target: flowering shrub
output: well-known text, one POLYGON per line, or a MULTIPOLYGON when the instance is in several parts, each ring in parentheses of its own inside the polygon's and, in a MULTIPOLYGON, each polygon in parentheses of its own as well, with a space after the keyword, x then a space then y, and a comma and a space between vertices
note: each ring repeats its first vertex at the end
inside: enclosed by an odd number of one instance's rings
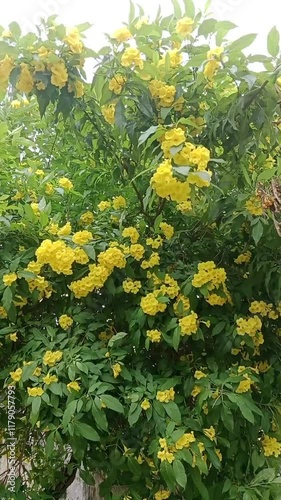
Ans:
MULTIPOLYGON (((153 22, 131 6, 128 24, 108 37, 108 45, 95 54, 84 47, 81 32, 86 26, 68 31, 49 18, 39 38, 32 34, 22 37, 15 22, 2 34, 0 79, 3 90, 0 119, 1 240, 0 265, 1 406, 2 454, 6 455, 8 384, 16 387, 17 468, 20 479, 17 483, 17 498, 57 498, 72 481, 78 468, 84 481, 93 485, 96 470, 102 475, 101 494, 107 499, 239 499, 280 498, 279 458, 281 454, 280 347, 281 324, 280 267, 280 126, 278 95, 280 85, 279 36, 274 28, 268 36, 268 56, 247 56, 241 51, 255 39, 251 34, 229 43, 227 35, 234 25, 195 11, 192 0, 186 0, 183 8, 174 0, 174 13, 163 19, 160 11, 153 22), (84 57, 95 56, 96 69, 92 86, 82 82, 84 57), (265 69, 256 74, 248 65, 259 61, 265 69)), ((9 494, 4 485, 0 490, 3 498, 9 494)))

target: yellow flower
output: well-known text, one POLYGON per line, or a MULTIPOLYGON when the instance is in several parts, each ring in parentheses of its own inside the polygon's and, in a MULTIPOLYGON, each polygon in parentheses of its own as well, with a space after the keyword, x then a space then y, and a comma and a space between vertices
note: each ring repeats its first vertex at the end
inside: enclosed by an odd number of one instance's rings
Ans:
POLYGON ((16 109, 20 108, 21 104, 21 102, 20 101, 16 99, 17 100, 12 100, 11 103, 11 107, 15 109, 16 109))
POLYGON ((217 70, 220 66, 220 63, 216 60, 215 59, 211 59, 211 60, 207 62, 204 68, 204 75, 207 79, 212 80, 217 70))
POLYGON ((130 48, 126 48, 121 58, 121 65, 125 67, 136 66, 142 69, 144 64, 142 58, 141 60, 141 55, 138 49, 136 48, 128 47, 130 48))
POLYGON ((10 340, 14 342, 16 342, 18 340, 17 333, 11 333, 9 336, 10 340))
POLYGON ((106 121, 107 122, 112 125, 115 123, 115 113, 116 103, 109 103, 111 104, 101 106, 101 110, 102 114, 106 121))
POLYGON ((147 410, 151 407, 151 406, 150 402, 146 399, 144 399, 141 404, 141 408, 146 411, 147 410))
POLYGON ((127 227, 122 231, 122 235, 125 239, 127 237, 131 239, 131 243, 136 244, 140 236, 139 233, 136 228, 132 227, 127 227))
POLYGON ((148 22, 149 22, 147 17, 144 16, 142 17, 136 22, 135 27, 138 31, 144 24, 148 24, 148 22))
POLYGON ((92 223, 94 220, 94 216, 92 212, 91 211, 87 211, 81 215, 80 218, 80 222, 87 225, 92 223))
POLYGON ((244 380, 240 382, 235 392, 238 393, 244 393, 249 391, 250 389, 251 391, 251 384, 253 383, 251 379, 250 378, 245 380, 244 380))
POLYGON ((246 208, 248 212, 252 215, 256 216, 260 216, 263 215, 263 211, 262 200, 257 196, 252 196, 246 202, 246 208))
POLYGON ((40 58, 44 58, 49 57, 47 56, 51 53, 50 52, 45 46, 41 46, 37 51, 38 54, 40 58))
POLYGON ((221 57, 224 51, 224 48, 222 47, 219 47, 212 49, 207 52, 207 59, 210 60, 214 58, 217 59, 221 59, 221 57))
POLYGON ((270 437, 266 434, 261 442, 263 447, 264 455, 267 457, 272 456, 274 455, 277 459, 281 452, 281 443, 276 440, 278 439, 270 437))
POLYGON ((60 237, 63 236, 67 236, 71 234, 72 228, 70 222, 67 222, 66 224, 59 229, 57 229, 57 224, 51 225, 51 228, 56 231, 56 233, 55 233, 50 230, 48 231, 52 234, 56 234, 60 237))
POLYGON ((39 367, 38 367, 34 370, 33 375, 34 376, 39 377, 41 375, 42 369, 39 367))
POLYGON ((254 314, 254 316, 248 319, 246 319, 240 318, 236 320, 237 330, 238 335, 244 335, 246 334, 252 337, 254 337, 261 330, 262 326, 262 322, 258 316, 254 314))
POLYGON ((203 372, 199 370, 196 370, 194 376, 195 379, 200 380, 202 378, 208 377, 206 376, 208 375, 203 372))
POLYGON ((73 189, 73 184, 68 178, 64 177, 59 179, 59 183, 60 187, 64 188, 65 190, 69 190, 73 189))
POLYGON ((127 80, 128 79, 124 76, 120 74, 116 74, 109 82, 109 90, 113 91, 116 95, 119 95, 122 91, 123 87, 125 84, 127 80))
POLYGON ((28 395, 32 397, 36 397, 39 396, 39 397, 43 395, 44 391, 41 387, 34 387, 32 388, 28 387, 27 389, 28 395))
POLYGON ((105 210, 110 208, 111 206, 111 202, 109 201, 101 201, 97 206, 97 208, 101 211, 105 211, 105 210))
POLYGON ((157 392, 156 397, 157 400, 163 403, 167 403, 170 401, 174 401, 175 396, 175 392, 173 387, 168 390, 160 391, 157 392))
POLYGON ((153 293, 150 293, 144 297, 142 297, 140 305, 144 313, 153 316, 157 314, 159 312, 164 312, 167 306, 165 303, 160 303, 157 299, 153 293))
POLYGON ((28 65, 29 64, 23 63, 20 64, 21 70, 21 72, 17 83, 16 86, 19 91, 26 93, 30 93, 33 89, 34 81, 28 65))
POLYGON ((176 441, 175 446, 177 450, 182 450, 183 448, 187 448, 191 445, 189 444, 196 441, 193 430, 192 432, 188 433, 186 433, 180 438, 176 441))
POLYGON ((127 204, 125 198, 122 196, 116 196, 118 197, 114 197, 112 203, 114 209, 117 210, 121 208, 126 208, 127 204))
POLYGON ((85 264, 89 262, 89 260, 88 256, 85 251, 81 248, 75 248, 74 253, 75 251, 75 262, 79 263, 80 264, 85 264))
POLYGON ((156 500, 166 500, 170 498, 171 493, 167 490, 162 489, 155 493, 154 498, 156 500))
POLYGON ((75 244, 80 245, 85 245, 94 238, 91 232, 86 230, 82 230, 84 231, 79 231, 73 234, 72 240, 75 244))
POLYGON ((131 255, 134 259, 138 261, 142 259, 145 251, 144 247, 140 244, 133 244, 129 247, 129 251, 131 255))
POLYGON ((165 237, 169 240, 171 239, 174 233, 174 229, 171 225, 164 222, 161 222, 159 226, 165 237))
POLYGON ((121 372, 122 371, 122 367, 119 363, 115 363, 117 364, 112 365, 113 374, 114 378, 117 378, 121 372))
POLYGON ((169 461, 167 462, 171 463, 173 462, 175 458, 174 454, 168 451, 168 449, 163 449, 165 450, 158 451, 157 456, 161 461, 161 462, 165 461, 169 461))
POLYGON ((17 279, 17 274, 13 272, 14 273, 4 274, 3 277, 3 282, 5 285, 6 286, 11 286, 17 279))
POLYGON ((3 306, 0 306, 0 318, 4 319, 7 318, 7 313, 3 306))
POLYGON ((9 77, 14 65, 12 59, 8 56, 6 55, 0 62, 0 88, 6 90, 6 86, 8 82, 9 77))
POLYGON ((195 385, 191 393, 192 397, 194 397, 194 398, 199 394, 201 393, 202 389, 200 386, 195 385))
POLYGON ((209 428, 203 429, 204 434, 212 441, 215 441, 216 439, 216 435, 215 430, 213 426, 212 426, 209 428))
POLYGON ((78 382, 76 381, 72 381, 67 384, 67 389, 70 393, 71 392, 71 388, 72 389, 77 392, 80 390, 80 386, 78 382))
POLYGON ((51 385, 49 384, 54 383, 58 382, 58 377, 54 375, 49 375, 49 374, 42 378, 43 382, 47 385, 51 385))
POLYGON ((248 263, 251 259, 252 255, 250 251, 248 251, 246 252, 241 254, 233 261, 237 264, 239 264, 248 263))
POLYGON ((43 357, 43 363, 48 366, 52 367, 53 366, 62 359, 63 355, 63 352, 61 351, 51 351, 47 350, 43 357))
POLYGON ((119 43, 128 41, 128 40, 132 38, 132 34, 131 33, 127 27, 125 27, 117 30, 113 33, 112 38, 116 39, 119 43))
POLYGON ((13 380, 13 381, 17 382, 21 380, 22 373, 22 369, 20 368, 18 368, 14 371, 10 372, 10 375, 13 380))
POLYGON ((51 67, 52 76, 51 77, 51 83, 55 86, 59 87, 60 89, 64 87, 65 86, 68 79, 68 74, 65 65, 64 61, 60 62, 58 62, 53 64, 51 67))
POLYGON ((45 186, 45 193, 49 195, 52 195, 54 192, 54 186, 49 182, 47 182, 45 186))
POLYGON ((156 330, 148 330, 146 333, 147 336, 151 342, 156 343, 160 342, 161 338, 161 333, 160 331, 155 329, 156 330))
POLYGON ((80 34, 78 28, 75 27, 67 30, 67 35, 64 39, 64 41, 68 44, 71 51, 76 54, 80 54, 82 52, 83 48, 83 44, 80 39, 80 34))
POLYGON ((181 334, 182 336, 187 335, 191 335, 196 333, 198 329, 198 316, 193 310, 189 315, 182 317, 184 318, 179 319, 179 325, 181 330, 181 334))
POLYGON ((62 329, 66 330, 71 327, 73 323, 73 319, 69 316, 65 314, 64 314, 59 317, 59 323, 62 329))
POLYGON ((222 454, 220 450, 216 448, 215 451, 216 454, 220 461, 222 461, 222 454))
POLYGON ((126 293, 130 293, 137 294, 141 288, 141 286, 142 286, 140 281, 133 281, 132 279, 128 278, 122 283, 123 288, 126 293))
POLYGON ((179 20, 178 21, 176 27, 176 32, 181 35, 185 36, 190 34, 192 32, 194 23, 192 19, 188 17, 184 17, 179 20))

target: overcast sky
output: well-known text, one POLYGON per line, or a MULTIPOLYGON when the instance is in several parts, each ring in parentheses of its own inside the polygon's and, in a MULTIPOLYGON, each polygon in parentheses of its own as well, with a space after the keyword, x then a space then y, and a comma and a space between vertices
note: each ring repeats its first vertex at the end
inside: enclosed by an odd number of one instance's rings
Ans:
MULTIPOLYGON (((10 0, 6 1, 2 0, 1 7, 0 24, 6 27, 13 20, 19 22, 24 31, 32 31, 41 18, 54 14, 58 15, 60 21, 69 26, 88 21, 94 25, 88 36, 88 46, 97 49, 103 45, 103 32, 111 33, 120 27, 122 22, 127 20, 129 0, 10 0)), ((211 8, 216 18, 231 20, 240 27, 233 35, 237 37, 247 33, 259 33, 258 39, 253 46, 252 52, 266 52, 266 37, 269 30, 275 24, 281 33, 281 0, 213 0, 211 8)), ((160 3, 164 14, 171 12, 171 0, 136 0, 136 2, 143 6, 147 14, 152 17, 160 3)), ((201 7, 205 4, 205 0, 193 0, 197 7, 201 7)))

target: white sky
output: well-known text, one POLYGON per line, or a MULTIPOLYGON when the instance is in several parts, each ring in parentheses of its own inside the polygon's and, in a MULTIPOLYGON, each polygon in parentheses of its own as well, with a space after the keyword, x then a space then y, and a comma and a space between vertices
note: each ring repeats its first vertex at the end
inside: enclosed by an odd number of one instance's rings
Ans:
MULTIPOLYGON (((34 26, 38 23, 41 17, 48 17, 48 15, 57 14, 60 21, 69 26, 87 21, 93 24, 93 28, 89 31, 87 45, 92 48, 97 49, 104 44, 103 32, 111 33, 120 27, 122 22, 126 22, 129 8, 129 0, 11 0, 5 1, 1 0, 0 24, 5 27, 12 21, 17 21, 22 27, 25 32, 34 30, 34 26)), ((252 47, 251 52, 266 53, 266 35, 275 24, 281 33, 281 0, 213 0, 211 9, 215 17, 221 20, 225 19, 230 20, 240 27, 231 35, 237 37, 247 33, 258 33, 258 39, 252 47)), ((143 6, 147 15, 153 16, 160 3, 163 14, 169 14, 171 10, 171 0, 134 0, 143 6)), ((193 0, 196 6, 201 7, 205 4, 205 0, 193 0)))

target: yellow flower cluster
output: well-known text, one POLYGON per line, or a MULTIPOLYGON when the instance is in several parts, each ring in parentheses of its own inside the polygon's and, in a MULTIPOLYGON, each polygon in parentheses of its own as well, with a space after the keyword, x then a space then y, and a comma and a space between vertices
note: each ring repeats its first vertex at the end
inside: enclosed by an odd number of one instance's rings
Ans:
POLYGON ((122 232, 122 236, 125 238, 127 237, 131 239, 131 243, 136 244, 140 236, 139 233, 136 228, 132 227, 127 227, 129 228, 125 228, 122 232))
POLYGON ((159 226, 161 231, 162 231, 165 237, 169 240, 173 237, 174 233, 174 229, 173 226, 164 222, 161 222, 159 226))
POLYGON ((154 100, 155 99, 156 100, 160 107, 169 107, 173 104, 176 92, 176 90, 175 86, 171 85, 167 85, 167 84, 159 80, 153 79, 149 84, 149 89, 151 94, 154 100))
POLYGON ((208 375, 200 370, 196 370, 194 376, 195 379, 199 380, 203 378, 206 378, 207 376, 208 375))
POLYGON ((89 261, 88 255, 86 253, 82 248, 76 248, 74 249, 75 257, 75 261, 80 264, 87 264, 89 261))
POLYGON ((236 264, 240 264, 247 263, 251 260, 252 255, 250 251, 246 251, 238 256, 234 261, 236 264))
POLYGON ((111 206, 111 202, 109 201, 101 201, 97 206, 97 208, 101 211, 105 211, 105 210, 110 208, 111 206))
POLYGON ((61 351, 53 351, 47 350, 43 357, 43 364, 44 364, 51 367, 53 366, 62 359, 63 355, 63 352, 61 351))
POLYGON ((114 378, 117 378, 121 372, 122 371, 122 367, 119 363, 115 363, 117 364, 112 365, 113 374, 114 378))
POLYGON ((75 244, 80 245, 85 245, 94 238, 91 232, 86 230, 82 230, 84 231, 79 231, 73 234, 72 240, 75 244))
POLYGON ((138 67, 143 70, 143 67, 144 63, 141 57, 141 55, 138 49, 136 48, 128 47, 130 48, 126 48, 121 58, 121 65, 124 67, 130 67, 135 66, 133 67, 138 67))
POLYGON ((106 267, 111 273, 114 268, 115 267, 120 268, 120 269, 125 267, 126 263, 126 259, 125 259, 124 255, 120 249, 113 247, 115 248, 109 248, 106 250, 100 253, 98 257, 98 261, 100 265, 106 267))
POLYGON ((132 279, 128 278, 122 283, 123 288, 126 293, 130 293, 137 294, 141 288, 141 286, 142 286, 140 281, 133 281, 132 279))
POLYGON ((192 210, 192 206, 191 201, 185 201, 180 203, 176 206, 177 210, 184 214, 185 214, 192 210))
POLYGON ((143 410, 147 411, 151 406, 151 405, 148 399, 144 399, 141 404, 142 405, 140 405, 143 410))
POLYGON ((27 389, 28 395, 32 397, 36 397, 39 396, 39 397, 43 395, 44 391, 41 387, 34 387, 32 388, 28 387, 27 389))
POLYGON ((8 56, 6 54, 5 58, 0 61, 0 87, 2 90, 6 90, 6 88, 10 74, 13 68, 13 63, 12 59, 8 56))
POLYGON ((64 188, 65 190, 69 190, 73 189, 73 183, 68 179, 69 178, 63 177, 59 179, 59 183, 60 187, 64 188))
POLYGON ((103 265, 90 264, 89 269, 90 271, 88 275, 79 280, 74 281, 69 285, 69 289, 73 292, 75 297, 78 298, 86 297, 90 293, 96 288, 101 288, 104 284, 110 274, 110 270, 103 265))
POLYGON ((67 384, 67 389, 70 393, 72 389, 77 392, 80 390, 80 386, 78 382, 76 381, 72 381, 67 384))
POLYGON ((281 453, 281 443, 276 440, 278 439, 270 437, 267 435, 265 435, 262 441, 261 441, 265 457, 273 456, 273 455, 277 458, 281 453))
POLYGON ((113 91, 116 95, 120 95, 121 92, 127 80, 128 79, 124 76, 120 74, 116 74, 109 82, 109 90, 113 91))
POLYGON ((13 273, 4 274, 3 277, 3 282, 5 286, 11 286, 17 279, 17 274, 13 272, 13 273))
POLYGON ((179 320, 179 325, 181 330, 181 334, 182 336, 187 335, 191 335, 196 333, 198 329, 198 316, 193 310, 189 315, 185 316, 179 320))
POLYGON ((158 196, 163 198, 170 199, 179 203, 186 201, 189 197, 191 189, 187 181, 182 182, 173 176, 173 172, 171 160, 165 160, 161 163, 152 177, 150 182, 152 187, 156 192, 158 196))
POLYGON ((238 335, 244 335, 246 334, 252 337, 253 337, 257 334, 256 333, 260 332, 262 327, 262 323, 260 319, 257 315, 253 315, 255 316, 248 319, 246 319, 240 318, 236 320, 237 330, 238 335))
POLYGON ((54 375, 47 374, 42 380, 43 380, 43 382, 47 385, 51 385, 49 384, 54 383, 58 382, 58 377, 54 375))
POLYGON ((146 333, 147 339, 148 337, 151 342, 159 343, 161 339, 161 332, 159 330, 155 329, 153 330, 148 330, 146 333))
POLYGON ((173 308, 175 312, 178 316, 183 316, 185 312, 189 311, 190 307, 190 302, 188 298, 183 295, 179 295, 176 300, 174 304, 173 303, 173 308))
POLYGON ((138 261, 142 259, 145 251, 144 247, 140 244, 133 244, 129 247, 129 251, 131 255, 134 259, 138 261))
POLYGON ((59 325, 60 325, 62 329, 66 330, 71 327, 73 323, 73 319, 69 316, 65 314, 64 314, 60 316, 58 322, 59 320, 59 325))
POLYGON ((248 212, 252 215, 257 216, 261 216, 263 213, 262 200, 257 196, 253 196, 248 200, 246 201, 246 205, 245 205, 248 212))
POLYGON ((160 257, 158 253, 156 252, 152 252, 148 260, 143 260, 143 262, 141 264, 141 268, 144 269, 152 268, 153 267, 160 264, 160 257))
POLYGON ((75 54, 79 54, 82 52, 83 48, 83 43, 81 42, 80 35, 78 28, 74 27, 70 29, 69 29, 67 33, 67 35, 64 39, 64 41, 68 44, 71 51, 75 54))
POLYGON ((169 498, 171 494, 168 490, 163 490, 163 489, 156 492, 154 496, 155 500, 165 500, 169 499, 169 498))
MULTIPOLYGON (((169 158, 173 157, 174 162, 178 165, 188 165, 192 166, 197 167, 198 171, 204 172, 205 171, 210 160, 210 151, 202 145, 196 146, 189 142, 185 142, 182 148, 177 152, 173 155, 170 150, 170 146, 165 144, 167 142, 163 140, 162 148, 166 157, 169 158)), ((212 173, 208 171, 209 175, 212 173)))
POLYGON ((140 305, 144 313, 153 316, 157 314, 159 312, 164 312, 166 308, 167 307, 165 303, 160 303, 157 299, 159 293, 157 290, 156 292, 150 293, 141 299, 140 305))
POLYGON ((10 375, 13 381, 15 382, 19 382, 21 380, 22 374, 22 369, 20 368, 18 368, 14 371, 10 372, 10 375))
POLYGON ((179 19, 176 26, 176 32, 181 35, 185 36, 190 34, 192 32, 194 23, 192 19, 188 17, 184 17, 180 19, 179 19))
MULTIPOLYGON (((269 315, 272 311, 272 304, 267 304, 266 302, 262 301, 252 301, 250 307, 249 306, 249 311, 253 314, 259 314, 264 317, 265 316, 269 315)), ((277 319, 278 318, 273 318, 273 319, 277 319)), ((277 316, 278 317, 278 313, 277 316)))
POLYGON ((175 446, 177 450, 181 450, 184 448, 189 448, 191 443, 196 441, 193 430, 192 432, 188 433, 186 433, 180 438, 176 441, 175 446))
MULTIPOLYGON (((115 113, 116 103, 111 103, 107 105, 103 105, 101 108, 101 111, 104 118, 109 124, 113 125, 115 121, 115 113)), ((108 203, 106 202, 100 202, 103 203, 108 203)), ((108 208, 107 206, 106 208, 108 208)), ((99 208, 99 205, 98 206, 99 208)))
POLYGON ((198 264, 198 273, 194 275, 192 282, 193 287, 199 288, 208 283, 207 289, 211 291, 215 288, 217 288, 225 283, 227 277, 224 268, 217 268, 213 261, 203 262, 198 264))
POLYGON ((113 33, 112 38, 116 39, 119 43, 128 41, 128 40, 132 38, 132 34, 131 33, 127 27, 125 27, 117 30, 113 33))
POLYGON ((68 75, 66 67, 64 61, 60 61, 51 65, 51 72, 52 74, 51 79, 51 83, 61 89, 62 88, 66 85, 68 79, 68 75))
POLYGON ((209 427, 211 428, 207 428, 203 429, 204 434, 212 441, 215 441, 216 439, 216 435, 215 430, 213 426, 209 427))
POLYGON ((125 198, 122 196, 115 196, 117 197, 113 197, 112 204, 114 209, 117 210, 122 208, 126 208, 127 204, 125 198))
POLYGON ((91 211, 87 211, 81 215, 80 218, 80 222, 83 224, 89 225, 90 224, 94 221, 94 216, 92 212, 91 211))
POLYGON ((26 93, 30 93, 33 89, 34 83, 33 77, 28 64, 24 63, 20 63, 21 70, 20 75, 17 83, 16 86, 19 91, 26 93))
POLYGON ((206 297, 206 301, 212 306, 222 306, 229 300, 227 299, 229 298, 220 296, 214 293, 211 294, 210 294, 206 297))
POLYGON ((174 401, 175 396, 175 392, 173 387, 168 390, 161 391, 157 391, 156 398, 159 402, 166 403, 167 403, 170 401, 174 401))
POLYGON ((75 254, 74 250, 66 245, 64 241, 59 241, 53 242, 48 239, 42 242, 40 246, 36 251, 36 255, 37 259, 40 264, 49 264, 53 271, 59 274, 72 275, 72 265, 75 260, 75 254))
POLYGON ((239 384, 235 392, 239 394, 239 393, 243 393, 247 392, 251 390, 251 386, 253 383, 253 382, 247 374, 245 374, 245 380, 242 380, 239 384))
POLYGON ((175 458, 175 457, 171 449, 171 448, 168 447, 167 442, 165 438, 161 438, 159 439, 159 443, 161 450, 162 451, 158 451, 157 456, 161 461, 161 462, 166 461, 167 461, 170 463, 172 463, 175 458))
POLYGON ((151 238, 147 238, 146 241, 146 245, 150 246, 154 249, 157 249, 162 246, 163 240, 160 236, 157 236, 155 239, 151 238))

